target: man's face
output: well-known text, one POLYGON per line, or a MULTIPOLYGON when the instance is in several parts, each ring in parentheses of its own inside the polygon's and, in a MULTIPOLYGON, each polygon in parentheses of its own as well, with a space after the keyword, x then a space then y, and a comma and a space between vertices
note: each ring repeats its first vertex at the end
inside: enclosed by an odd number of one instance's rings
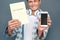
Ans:
POLYGON ((30 9, 34 11, 38 9, 41 3, 41 0, 28 0, 28 4, 30 9))

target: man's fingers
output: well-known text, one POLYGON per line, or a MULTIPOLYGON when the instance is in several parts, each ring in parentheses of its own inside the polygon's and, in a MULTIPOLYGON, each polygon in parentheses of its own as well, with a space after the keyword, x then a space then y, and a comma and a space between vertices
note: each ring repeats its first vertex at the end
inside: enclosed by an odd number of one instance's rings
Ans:
POLYGON ((15 26, 17 25, 12 25, 8 27, 10 28, 8 29, 12 30, 16 28, 15 26))
POLYGON ((12 23, 17 21, 18 23, 19 21, 15 19, 13 20, 11 20, 7 23, 12 23))
POLYGON ((48 26, 52 25, 50 24, 52 23, 48 23, 48 26))
POLYGON ((47 27, 38 27, 39 32, 40 31, 43 31, 47 29, 48 27, 49 29, 48 25, 47 27))
POLYGON ((15 25, 20 25, 22 23, 17 20, 11 20, 8 22, 8 26, 15 25))
POLYGON ((12 25, 19 25, 21 23, 15 22, 8 24, 9 26, 12 25))
POLYGON ((50 26, 52 21, 50 20, 47 21, 48 26, 50 26))

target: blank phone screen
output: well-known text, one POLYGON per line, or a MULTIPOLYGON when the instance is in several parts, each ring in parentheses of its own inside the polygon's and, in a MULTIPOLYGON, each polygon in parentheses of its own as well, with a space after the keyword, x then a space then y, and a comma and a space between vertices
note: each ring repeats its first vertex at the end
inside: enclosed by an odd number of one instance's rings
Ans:
POLYGON ((47 14, 41 14, 41 25, 47 25, 47 14))

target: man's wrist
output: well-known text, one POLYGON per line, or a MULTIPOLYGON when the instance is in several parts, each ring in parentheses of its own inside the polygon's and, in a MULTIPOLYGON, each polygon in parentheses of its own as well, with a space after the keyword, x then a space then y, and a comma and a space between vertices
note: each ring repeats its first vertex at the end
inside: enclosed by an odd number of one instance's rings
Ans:
POLYGON ((8 35, 10 36, 12 34, 12 30, 9 30, 8 28, 8 35))
POLYGON ((39 40, 40 39, 41 39, 43 35, 43 31, 38 31, 39 40))

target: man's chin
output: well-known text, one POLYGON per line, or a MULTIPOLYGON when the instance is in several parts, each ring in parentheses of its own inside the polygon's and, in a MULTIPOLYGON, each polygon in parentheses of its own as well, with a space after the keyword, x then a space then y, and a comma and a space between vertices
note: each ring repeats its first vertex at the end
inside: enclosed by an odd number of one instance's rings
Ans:
POLYGON ((30 10, 36 11, 38 9, 32 9, 30 10))

